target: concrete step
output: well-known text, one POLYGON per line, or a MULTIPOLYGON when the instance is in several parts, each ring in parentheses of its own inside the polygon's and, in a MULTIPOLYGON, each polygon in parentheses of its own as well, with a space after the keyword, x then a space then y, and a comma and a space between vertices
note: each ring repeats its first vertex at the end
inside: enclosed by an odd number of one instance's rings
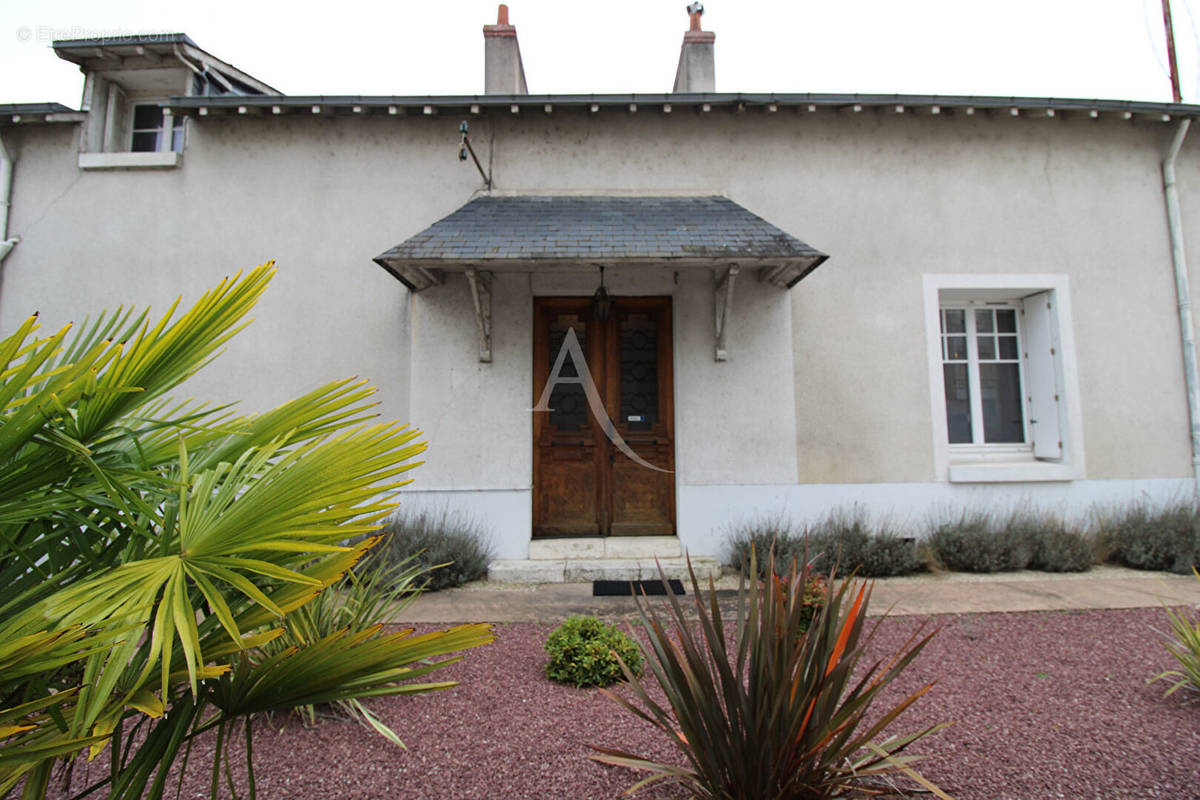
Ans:
POLYGON ((662 559, 679 558, 683 555, 678 536, 614 536, 610 537, 574 537, 533 539, 530 544, 530 560, 560 560, 629 559, 640 560, 658 558, 662 559))
MULTIPOLYGON (((660 576, 658 569, 659 564, 667 578, 688 579, 687 561, 682 558, 659 558, 656 564, 655 558, 587 558, 573 557, 555 559, 493 560, 488 569, 488 581, 500 583, 577 583, 599 580, 657 580, 660 576)), ((691 563, 699 580, 707 582, 710 575, 715 579, 720 577, 721 565, 715 557, 694 557, 691 563)))

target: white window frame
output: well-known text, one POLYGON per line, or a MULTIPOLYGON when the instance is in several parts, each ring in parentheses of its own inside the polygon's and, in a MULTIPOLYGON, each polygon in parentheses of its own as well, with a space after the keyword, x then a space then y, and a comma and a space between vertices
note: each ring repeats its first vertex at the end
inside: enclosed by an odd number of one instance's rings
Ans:
POLYGON ((185 118, 175 118, 170 109, 162 108, 160 100, 142 100, 130 103, 130 131, 129 152, 168 152, 183 153, 186 136, 185 118), (147 128, 137 128, 137 110, 143 106, 162 109, 157 125, 147 128), (154 150, 133 150, 134 141, 139 133, 156 133, 156 143, 154 150), (178 135, 179 147, 175 148, 175 140, 178 135))
MULTIPOLYGON (((1005 309, 1014 311, 1017 316, 1016 328, 1018 379, 1022 395, 1027 385, 1024 362, 1020 355, 1023 341, 1020 317, 1021 307, 1019 303, 1005 301, 949 300, 941 301, 940 313, 947 310, 964 310, 964 333, 967 349, 967 367, 972 438, 972 443, 951 443, 950 447, 955 461, 964 455, 980 453, 985 454, 1006 450, 1016 455, 1024 452, 1033 453, 1030 441, 1029 420, 1025 401, 1021 403, 1021 442, 997 444, 985 443, 985 424, 980 373, 981 360, 978 349, 977 321, 973 312, 978 309, 987 310, 1005 309)), ((943 358, 943 366, 948 362, 943 358)))
POLYGON ((938 481, 970 483, 1078 480, 1085 476, 1081 408, 1074 343, 1068 276, 1059 274, 928 274, 923 276, 923 286, 935 474, 938 481), (1049 300, 1049 318, 1053 320, 1054 342, 1047 368, 1037 370, 1043 383, 1053 380, 1053 384, 1039 387, 1057 401, 1057 434, 1062 447, 1036 455, 1030 436, 1029 403, 1036 387, 1030 386, 1024 315, 1018 317, 1022 393, 1026 400, 1023 416, 1026 429, 1026 444, 950 444, 945 403, 940 312, 943 307, 987 307, 991 303, 1015 304, 1044 293, 1049 300))
MULTIPOLYGON (((177 168, 182 162, 182 151, 173 150, 175 119, 169 111, 164 112, 158 147, 156 151, 132 151, 135 106, 158 104, 167 98, 159 95, 127 90, 117 83, 89 72, 85 85, 85 110, 90 110, 89 119, 84 127, 78 161, 79 169, 89 170, 177 168)), ((186 147, 187 127, 185 119, 181 144, 186 147)))

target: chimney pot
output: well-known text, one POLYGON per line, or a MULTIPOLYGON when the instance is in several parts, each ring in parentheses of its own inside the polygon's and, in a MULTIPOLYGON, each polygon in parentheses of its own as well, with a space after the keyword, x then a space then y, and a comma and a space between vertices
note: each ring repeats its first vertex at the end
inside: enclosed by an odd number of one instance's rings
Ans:
POLYGON ((509 26, 508 7, 506 4, 500 4, 498 7, 497 25, 505 26, 509 26))

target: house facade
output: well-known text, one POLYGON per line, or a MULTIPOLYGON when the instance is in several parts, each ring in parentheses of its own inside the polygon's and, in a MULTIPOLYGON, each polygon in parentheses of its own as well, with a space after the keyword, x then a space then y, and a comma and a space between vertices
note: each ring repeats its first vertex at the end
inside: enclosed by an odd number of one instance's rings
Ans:
POLYGON ((251 327, 194 384, 195 395, 264 409, 335 377, 360 374, 379 387, 380 413, 423 429, 431 449, 403 498, 408 508, 451 506, 476 516, 491 534, 497 574, 562 580, 564 553, 633 560, 685 550, 697 557, 719 557, 732 525, 782 515, 802 524, 851 505, 917 532, 930 516, 967 508, 1035 507, 1079 517, 1099 506, 1186 499, 1196 490, 1189 385, 1179 307, 1189 270, 1174 271, 1200 227, 1200 160, 1185 128, 1200 106, 1038 98, 715 94, 712 37, 692 18, 672 93, 574 96, 528 94, 514 26, 486 25, 486 94, 448 97, 285 96, 179 36, 55 42, 56 54, 80 65, 86 86, 80 111, 54 105, 0 105, 5 170, 11 175, 0 282, 0 329, 8 331, 35 310, 49 329, 102 307, 193 298, 226 274, 274 258, 280 270, 251 327), (1165 191, 1162 163, 1176 148, 1171 194, 1165 191), (1170 197, 1178 198, 1177 224, 1168 224, 1170 197))

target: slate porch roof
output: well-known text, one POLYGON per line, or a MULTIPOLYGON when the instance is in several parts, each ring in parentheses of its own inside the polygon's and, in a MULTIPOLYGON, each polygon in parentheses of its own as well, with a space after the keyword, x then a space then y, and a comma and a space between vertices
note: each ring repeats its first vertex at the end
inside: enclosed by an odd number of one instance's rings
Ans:
POLYGON ((420 279, 422 271, 475 267, 485 270, 591 267, 597 264, 658 263, 675 266, 721 266, 733 263, 761 267, 780 267, 786 278, 783 284, 789 287, 829 257, 723 196, 493 196, 476 197, 445 218, 374 259, 415 292, 429 283, 420 279))

